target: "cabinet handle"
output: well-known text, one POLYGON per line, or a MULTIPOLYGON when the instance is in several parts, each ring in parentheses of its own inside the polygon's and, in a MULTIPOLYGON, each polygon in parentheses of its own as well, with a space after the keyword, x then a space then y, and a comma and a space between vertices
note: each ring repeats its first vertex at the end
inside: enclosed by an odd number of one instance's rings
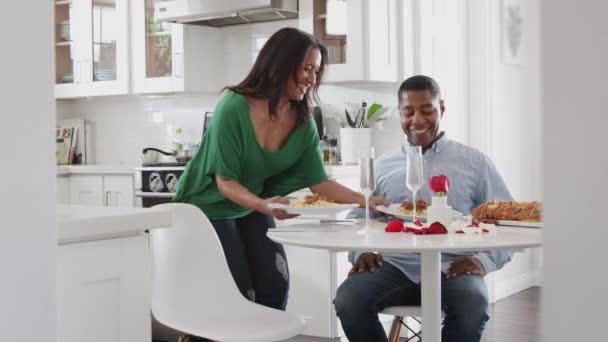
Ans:
POLYGON ((109 196, 111 192, 112 191, 106 191, 105 194, 105 201, 104 206, 107 206, 105 207, 109 206, 109 196))
POLYGON ((74 78, 74 82, 76 83, 80 83, 81 66, 81 62, 80 61, 76 61, 75 63, 74 78))
POLYGON ((175 53, 174 56, 174 60, 175 70, 174 75, 175 73, 175 77, 183 77, 183 54, 181 53, 175 53))

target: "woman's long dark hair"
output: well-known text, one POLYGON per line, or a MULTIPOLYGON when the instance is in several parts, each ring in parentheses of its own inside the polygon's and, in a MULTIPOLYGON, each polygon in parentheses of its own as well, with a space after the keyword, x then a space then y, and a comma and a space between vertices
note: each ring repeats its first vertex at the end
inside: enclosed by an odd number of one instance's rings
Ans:
POLYGON ((292 101, 291 105, 296 109, 298 125, 304 123, 310 115, 314 101, 318 101, 318 88, 323 75, 328 54, 326 48, 316 37, 295 28, 282 28, 270 37, 261 50, 251 70, 245 79, 235 86, 228 86, 223 88, 256 98, 267 98, 269 102, 269 115, 275 119, 277 115, 277 108, 279 100, 286 92, 288 82, 298 82, 297 75, 304 61, 307 51, 312 48, 318 49, 322 57, 321 64, 317 76, 317 81, 311 91, 307 91, 302 101, 292 101))

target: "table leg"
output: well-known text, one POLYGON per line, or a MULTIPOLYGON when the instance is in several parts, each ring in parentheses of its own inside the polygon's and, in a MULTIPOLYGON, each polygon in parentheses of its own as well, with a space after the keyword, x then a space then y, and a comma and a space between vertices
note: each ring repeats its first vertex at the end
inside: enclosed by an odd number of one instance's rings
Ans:
POLYGON ((421 296, 422 318, 422 334, 424 341, 441 342, 441 253, 434 251, 426 251, 421 253, 421 296))

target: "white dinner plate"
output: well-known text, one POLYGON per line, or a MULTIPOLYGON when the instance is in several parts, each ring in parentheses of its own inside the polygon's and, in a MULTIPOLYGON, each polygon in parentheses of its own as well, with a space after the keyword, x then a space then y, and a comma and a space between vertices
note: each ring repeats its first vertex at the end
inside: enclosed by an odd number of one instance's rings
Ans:
POLYGON ((358 207, 360 206, 357 204, 337 204, 333 206, 321 207, 315 207, 311 206, 301 207, 291 206, 279 203, 269 203, 267 207, 273 208, 282 209, 291 214, 310 214, 314 215, 329 214, 336 214, 342 211, 347 210, 358 207))
MULTIPOLYGON (((402 203, 393 203, 388 206, 377 206, 376 209, 387 214, 397 217, 404 220, 412 220, 412 215, 408 215, 400 212, 399 209, 402 203)), ((452 213, 454 218, 462 216, 462 213, 452 209, 452 213)), ((416 215, 416 219, 420 219, 422 221, 426 220, 426 215, 422 216, 416 215)))
POLYGON ((495 223, 496 225, 507 226, 514 226, 529 227, 542 228, 544 223, 540 222, 535 222, 521 221, 501 220, 496 220, 495 223))

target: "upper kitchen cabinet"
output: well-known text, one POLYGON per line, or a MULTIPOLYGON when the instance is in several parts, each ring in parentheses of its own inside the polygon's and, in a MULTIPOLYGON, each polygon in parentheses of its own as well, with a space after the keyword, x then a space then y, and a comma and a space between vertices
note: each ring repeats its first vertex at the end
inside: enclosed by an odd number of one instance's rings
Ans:
POLYGON ((313 1, 299 1, 300 18, 299 23, 301 29, 313 34, 323 42, 328 48, 328 67, 325 82, 357 82, 361 81, 398 82, 400 67, 398 55, 398 5, 396 0, 315 0, 313 1))
POLYGON ((55 37, 56 53, 56 79, 55 94, 56 98, 70 98, 88 96, 127 94, 129 89, 128 54, 128 0, 66 0, 64 1, 55 1, 55 15, 56 33, 55 37))
POLYGON ((221 87, 220 78, 221 63, 220 54, 222 50, 221 37, 218 28, 178 24, 156 21, 154 3, 162 0, 131 0, 132 93, 162 93, 190 91, 209 91, 218 92, 221 87))

